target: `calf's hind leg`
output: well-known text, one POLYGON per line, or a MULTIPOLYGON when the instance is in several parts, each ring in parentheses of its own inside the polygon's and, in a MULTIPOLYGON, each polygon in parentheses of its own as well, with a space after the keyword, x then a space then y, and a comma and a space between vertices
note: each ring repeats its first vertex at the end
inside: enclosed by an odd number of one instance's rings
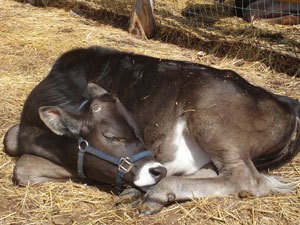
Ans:
POLYGON ((39 183, 50 182, 65 181, 71 178, 76 178, 76 173, 68 170, 46 159, 36 156, 28 154, 23 154, 18 160, 14 168, 13 175, 13 180, 15 184, 23 186, 27 185, 31 185, 39 183))
POLYGON ((10 156, 13 157, 19 156, 20 154, 18 151, 18 140, 19 128, 19 124, 12 126, 6 133, 4 138, 3 141, 4 148, 4 152, 10 156))

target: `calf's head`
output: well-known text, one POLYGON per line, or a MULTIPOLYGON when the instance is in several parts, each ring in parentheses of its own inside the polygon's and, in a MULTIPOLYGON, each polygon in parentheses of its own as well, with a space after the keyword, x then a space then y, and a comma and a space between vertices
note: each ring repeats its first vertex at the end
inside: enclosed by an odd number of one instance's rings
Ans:
POLYGON ((79 174, 84 174, 87 178, 102 182, 114 184, 116 180, 123 179, 126 183, 140 187, 154 185, 166 175, 166 169, 151 156, 145 149, 141 134, 135 122, 130 114, 121 103, 118 99, 107 93, 101 88, 94 84, 89 84, 88 89, 92 98, 81 107, 80 113, 68 112, 57 106, 44 106, 39 109, 39 113, 42 120, 51 131, 58 135, 62 135, 77 139, 79 143, 78 149, 72 149, 77 153, 79 148, 78 160, 77 165, 79 174))

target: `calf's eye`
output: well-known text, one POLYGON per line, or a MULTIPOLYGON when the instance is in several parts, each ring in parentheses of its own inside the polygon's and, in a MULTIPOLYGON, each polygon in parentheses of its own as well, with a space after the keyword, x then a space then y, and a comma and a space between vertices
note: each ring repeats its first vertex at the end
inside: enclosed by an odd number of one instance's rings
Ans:
POLYGON ((97 104, 94 104, 92 107, 92 111, 95 112, 99 112, 101 110, 101 106, 97 104))
POLYGON ((103 135, 107 140, 112 141, 119 141, 119 139, 112 134, 108 133, 104 133, 103 135))
POLYGON ((114 134, 110 133, 106 132, 108 133, 103 133, 103 135, 108 141, 113 142, 119 142, 126 143, 126 138, 118 137, 114 136, 114 134))

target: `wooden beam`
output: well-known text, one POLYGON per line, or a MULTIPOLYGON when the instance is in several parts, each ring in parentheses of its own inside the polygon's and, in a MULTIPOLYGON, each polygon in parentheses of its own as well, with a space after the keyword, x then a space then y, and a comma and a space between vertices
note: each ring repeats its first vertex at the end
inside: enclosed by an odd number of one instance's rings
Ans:
POLYGON ((156 24, 154 16, 153 9, 154 5, 153 4, 153 0, 136 0, 136 1, 131 14, 129 28, 129 32, 135 35, 139 36, 143 38, 150 38, 153 34, 156 28, 156 24))

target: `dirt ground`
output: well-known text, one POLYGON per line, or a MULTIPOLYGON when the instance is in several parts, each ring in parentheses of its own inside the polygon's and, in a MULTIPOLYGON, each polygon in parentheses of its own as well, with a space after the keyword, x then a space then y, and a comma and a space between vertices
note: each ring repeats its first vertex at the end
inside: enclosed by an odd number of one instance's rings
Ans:
MULTIPOLYGON (((234 57, 218 57, 212 54, 200 54, 201 46, 196 50, 184 48, 157 40, 142 40, 129 35, 127 31, 100 21, 90 20, 82 17, 71 10, 55 8, 39 8, 11 0, 0 0, 0 131, 0 137, 3 137, 7 129, 18 122, 24 101, 32 88, 45 77, 57 57, 64 52, 76 47, 84 47, 95 45, 114 48, 157 57, 197 62, 219 68, 226 68, 235 70, 252 83, 263 87, 276 93, 300 98, 300 78, 273 71, 260 61, 249 61, 234 57)), ((14 186, 11 180, 13 169, 16 159, 8 157, 2 150, 4 145, 0 145, 0 225, 9 224, 296 224, 300 224, 300 183, 298 182, 296 190, 289 194, 276 196, 271 194, 267 197, 257 198, 251 197, 242 200, 236 196, 203 198, 181 203, 176 203, 164 208, 159 214, 145 217, 140 217, 134 208, 129 205, 114 206, 115 196, 108 187, 95 186, 75 183, 70 181, 62 183, 48 183, 40 185, 21 187, 14 186)), ((294 160, 283 167, 269 173, 285 178, 291 181, 300 181, 300 154, 294 160)))

